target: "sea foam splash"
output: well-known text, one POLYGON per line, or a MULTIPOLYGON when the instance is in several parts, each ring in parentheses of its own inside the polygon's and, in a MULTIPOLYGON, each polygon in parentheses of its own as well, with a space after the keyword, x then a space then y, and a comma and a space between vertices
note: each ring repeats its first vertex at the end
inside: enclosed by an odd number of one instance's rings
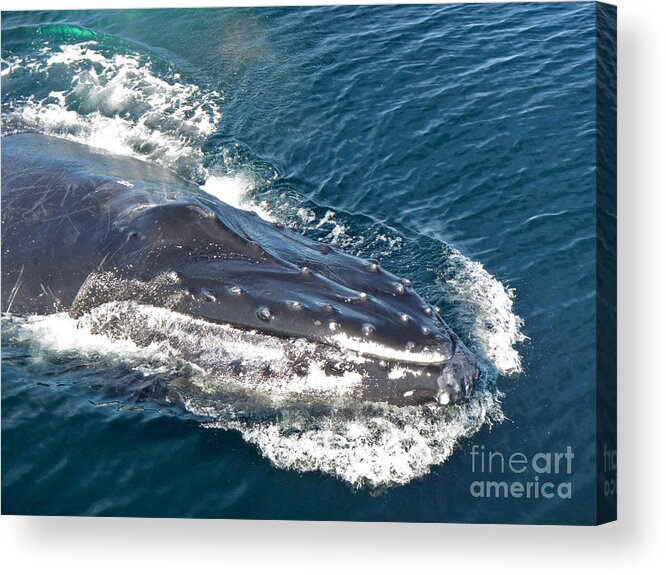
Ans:
POLYGON ((34 80, 51 88, 48 94, 19 96, 6 107, 5 121, 32 130, 73 140, 117 154, 131 156, 161 164, 191 179, 205 178, 202 168, 204 155, 202 149, 205 139, 213 133, 221 117, 219 109, 220 94, 214 91, 204 91, 194 84, 185 80, 180 72, 170 70, 157 74, 152 60, 136 53, 108 53, 95 39, 81 43, 53 46, 47 43, 39 50, 21 58, 14 56, 3 62, 2 76, 6 91, 14 76, 28 71, 34 80))
POLYGON ((429 473, 432 467, 447 461, 460 439, 474 435, 485 424, 499 423, 504 419, 496 393, 483 389, 463 406, 447 411, 431 407, 397 407, 386 404, 360 405, 344 415, 336 414, 315 415, 287 411, 279 421, 253 422, 234 421, 209 423, 204 426, 239 430, 246 441, 257 445, 263 455, 279 467, 301 472, 318 471, 338 478, 357 488, 379 489, 408 483, 429 473))
POLYGON ((211 167, 206 165, 203 149, 206 139, 214 133, 221 119, 220 104, 224 97, 215 90, 204 90, 183 78, 182 73, 169 69, 158 73, 152 60, 133 52, 108 54, 97 40, 91 40, 75 44, 45 45, 34 53, 23 57, 12 56, 3 61, 1 75, 8 84, 14 75, 28 71, 32 77, 55 88, 42 97, 32 95, 19 97, 3 106, 4 122, 17 127, 72 140, 111 152, 161 164, 188 179, 203 182, 202 189, 232 206, 256 212, 265 219, 272 219, 271 213, 246 198, 253 189, 266 183, 266 178, 261 178, 248 166, 238 167, 230 150, 223 149, 211 167))
POLYGON ((516 346, 528 338, 522 333, 523 321, 513 310, 515 290, 509 288, 490 274, 479 262, 473 261, 452 248, 448 254, 449 261, 455 266, 456 274, 440 274, 438 281, 443 282, 452 299, 462 311, 459 317, 460 322, 471 335, 475 351, 480 354, 503 375, 510 376, 518 375, 522 370, 522 360, 516 346))
POLYGON ((254 201, 251 196, 251 192, 258 187, 258 180, 246 171, 238 171, 233 169, 222 175, 209 175, 204 184, 200 186, 202 190, 231 206, 248 211, 253 211, 266 221, 275 222, 277 218, 267 209, 266 204, 262 205, 254 201))

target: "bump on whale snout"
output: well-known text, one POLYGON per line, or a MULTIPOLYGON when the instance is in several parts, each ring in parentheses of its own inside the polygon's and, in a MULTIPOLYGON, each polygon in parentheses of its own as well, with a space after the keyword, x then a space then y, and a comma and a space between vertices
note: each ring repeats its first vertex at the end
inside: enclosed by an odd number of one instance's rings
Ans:
POLYGON ((435 397, 437 402, 441 405, 457 404, 470 397, 473 392, 480 377, 480 370, 476 362, 469 351, 457 341, 456 350, 452 358, 443 365, 441 372, 436 381, 439 389, 435 397))

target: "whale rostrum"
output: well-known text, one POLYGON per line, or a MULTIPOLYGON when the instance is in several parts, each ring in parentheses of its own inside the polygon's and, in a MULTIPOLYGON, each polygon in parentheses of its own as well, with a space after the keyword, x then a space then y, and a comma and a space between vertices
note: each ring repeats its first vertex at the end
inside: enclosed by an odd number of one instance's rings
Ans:
POLYGON ((165 308, 197 319, 282 338, 299 338, 362 356, 360 398, 402 405, 434 402, 444 404, 459 402, 472 393, 480 371, 474 356, 433 309, 414 290, 410 281, 387 272, 376 260, 364 260, 303 236, 286 227, 261 219, 257 214, 229 206, 162 167, 131 158, 121 157, 66 140, 35 134, 22 134, 2 137, 2 312, 24 315, 64 312, 76 318, 110 302, 132 302, 165 308))

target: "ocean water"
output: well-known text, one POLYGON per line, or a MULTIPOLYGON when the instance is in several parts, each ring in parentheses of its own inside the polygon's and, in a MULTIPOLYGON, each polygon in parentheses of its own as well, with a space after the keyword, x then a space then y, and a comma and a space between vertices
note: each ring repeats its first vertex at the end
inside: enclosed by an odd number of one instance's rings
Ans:
MULTIPOLYGON (((2 513, 298 519, 523 522, 553 523, 591 521, 593 477, 583 469, 594 465, 595 172, 595 5, 591 3, 11 12, 2 13, 2 133, 33 131, 59 136, 166 166, 223 200, 358 255, 378 258, 386 269, 408 278, 482 361, 485 379, 466 405, 442 409, 359 405, 320 413, 301 406, 240 408, 225 395, 189 395, 177 386, 183 375, 194 378, 191 366, 165 352, 93 334, 94 316, 2 317, 2 513), (504 452, 564 451, 569 445, 575 454, 572 500, 474 499, 470 494, 472 446, 504 452), (184 407, 169 401, 172 393, 186 393, 184 407)), ((215 384, 209 374, 196 372, 201 389, 215 384)), ((162 325, 173 328, 178 318, 167 317, 162 325)))

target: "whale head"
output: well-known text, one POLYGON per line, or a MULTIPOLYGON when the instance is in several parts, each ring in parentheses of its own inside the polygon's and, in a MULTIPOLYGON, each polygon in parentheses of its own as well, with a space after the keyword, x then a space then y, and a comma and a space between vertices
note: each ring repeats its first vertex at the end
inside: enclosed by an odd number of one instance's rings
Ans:
MULTIPOLYGON (((198 318, 287 338, 302 338, 355 354, 365 359, 362 371, 366 383, 363 387, 363 398, 403 405, 430 403, 445 405, 459 402, 472 393, 480 372, 475 358, 432 307, 417 294, 410 281, 388 272, 375 260, 365 260, 345 253, 332 246, 311 240, 281 225, 263 220, 254 213, 222 206, 202 195, 199 199, 135 206, 117 219, 117 232, 125 238, 121 248, 104 265, 134 282, 128 297, 154 303, 157 291, 162 292, 158 303, 198 318), (151 286, 142 297, 138 295, 136 285, 151 286), (157 288, 154 281, 157 277, 164 279, 157 288)), ((118 298, 124 288, 106 281, 109 297, 118 298)))
POLYGON ((230 206, 161 167, 110 154, 56 138, 26 134, 3 138, 2 154, 3 218, 3 284, 14 288, 3 292, 3 310, 21 314, 67 311, 75 317, 107 302, 124 301, 165 308, 205 321, 290 340, 314 341, 321 349, 339 350, 346 359, 329 364, 330 371, 353 370, 363 383, 358 394, 363 398, 402 405, 428 403, 453 404, 471 395, 481 372, 474 356, 439 316, 416 292, 410 282, 383 269, 377 261, 360 259, 245 211, 230 206))

